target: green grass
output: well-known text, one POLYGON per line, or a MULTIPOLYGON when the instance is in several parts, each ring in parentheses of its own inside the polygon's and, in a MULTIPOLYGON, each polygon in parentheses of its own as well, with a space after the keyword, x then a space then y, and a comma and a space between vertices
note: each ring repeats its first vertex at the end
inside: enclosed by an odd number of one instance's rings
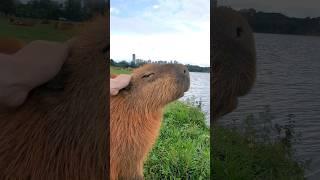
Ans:
POLYGON ((111 74, 130 74, 132 70, 128 69, 127 69, 116 67, 111 66, 110 69, 111 74))
POLYGON ((177 101, 167 106, 165 111, 164 118, 158 140, 145 163, 144 170, 145 179, 198 179, 209 179, 210 171, 210 154, 209 133, 209 129, 206 125, 205 121, 205 117, 201 110, 189 104, 177 101))
POLYGON ((278 180, 297 180, 304 179, 304 170, 307 166, 307 162, 295 161, 293 157, 293 150, 291 146, 293 140, 295 140, 293 126, 282 126, 284 127, 275 126, 278 132, 285 131, 286 136, 281 138, 276 138, 275 140, 271 140, 271 131, 275 130, 269 119, 273 118, 266 113, 262 113, 259 118, 266 122, 262 130, 258 131, 254 129, 252 124, 258 120, 251 116, 247 118, 245 127, 241 128, 242 132, 237 129, 232 129, 219 126, 214 126, 213 131, 212 145, 213 149, 212 160, 213 163, 211 177, 216 180, 251 180, 255 179, 278 180), (259 137, 258 134, 264 134, 259 137))
POLYGON ((53 23, 49 24, 37 24, 34 26, 30 27, 18 26, 10 24, 7 18, 1 17, 0 18, 0 35, 6 37, 12 37, 23 40, 23 41, 28 42, 32 41, 33 40, 43 40, 56 41, 61 42, 70 39, 75 33, 75 31, 64 31, 55 29, 53 23))

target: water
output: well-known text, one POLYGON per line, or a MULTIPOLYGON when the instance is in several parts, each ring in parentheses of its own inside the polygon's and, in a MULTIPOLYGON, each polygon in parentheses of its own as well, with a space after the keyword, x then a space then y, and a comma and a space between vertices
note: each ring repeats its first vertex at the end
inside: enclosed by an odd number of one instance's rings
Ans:
POLYGON ((187 100, 189 98, 193 99, 193 97, 195 101, 200 101, 201 103, 201 110, 205 113, 207 122, 209 125, 210 119, 210 74, 208 73, 202 73, 194 72, 190 72, 190 88, 181 99, 183 100, 187 100))
POLYGON ((296 149, 296 158, 300 160, 312 159, 310 166, 310 170, 306 170, 306 177, 311 180, 319 179, 320 173, 320 37, 297 36, 289 35, 255 34, 257 51, 257 78, 256 83, 250 94, 239 99, 239 104, 237 110, 221 119, 219 123, 226 124, 230 124, 233 119, 236 124, 248 114, 256 114, 264 110, 265 105, 270 105, 271 113, 274 117, 273 122, 284 125, 289 123, 288 115, 292 115, 295 122, 295 131, 301 135, 300 140, 292 146, 296 149))

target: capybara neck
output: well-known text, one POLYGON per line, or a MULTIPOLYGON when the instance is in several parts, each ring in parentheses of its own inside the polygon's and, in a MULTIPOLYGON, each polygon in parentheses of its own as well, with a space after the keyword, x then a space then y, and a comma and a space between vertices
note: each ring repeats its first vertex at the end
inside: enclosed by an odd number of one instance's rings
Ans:
POLYGON ((185 66, 179 65, 162 65, 150 64, 137 69, 133 72, 131 81, 128 87, 120 91, 117 96, 111 96, 110 100, 111 132, 111 143, 110 147, 111 153, 110 160, 111 170, 111 180, 125 178, 129 178, 143 179, 143 163, 147 155, 155 141, 158 135, 163 114, 163 109, 165 105, 183 96, 184 92, 189 89, 190 83, 189 73, 185 66))
POLYGON ((213 119, 215 120, 223 115, 232 111, 237 107, 238 101, 238 97, 247 94, 254 84, 256 75, 256 57, 254 37, 250 27, 246 20, 241 15, 241 14, 230 8, 226 7, 218 7, 214 9, 214 14, 212 26, 212 34, 213 38, 212 43, 213 47, 213 83, 214 93, 212 97, 213 99, 213 119))
POLYGON ((108 125, 107 120, 107 99, 106 76, 107 72, 106 61, 106 54, 103 50, 107 44, 107 17, 101 17, 86 25, 87 29, 78 38, 72 49, 71 54, 60 73, 53 80, 31 92, 25 103, 13 112, 0 114, 0 179, 46 179, 50 180, 67 179, 108 179, 108 134, 107 129, 108 125))

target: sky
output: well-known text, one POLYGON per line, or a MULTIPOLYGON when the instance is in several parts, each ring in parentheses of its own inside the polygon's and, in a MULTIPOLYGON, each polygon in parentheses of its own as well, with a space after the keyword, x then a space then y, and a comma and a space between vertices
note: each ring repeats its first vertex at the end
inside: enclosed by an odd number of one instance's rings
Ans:
POLYGON ((235 9, 250 8, 254 8, 260 11, 271 12, 279 12, 291 17, 303 17, 301 18, 310 17, 320 17, 320 0, 217 0, 220 5, 225 4, 223 5, 228 5, 234 8, 235 9))
POLYGON ((126 0, 111 0, 110 19, 110 42, 111 58, 115 60, 124 60, 131 61, 134 52, 137 59, 152 60, 176 60, 181 63, 186 64, 190 64, 202 66, 209 66, 210 62, 210 0, 136 0, 132 1, 126 0))

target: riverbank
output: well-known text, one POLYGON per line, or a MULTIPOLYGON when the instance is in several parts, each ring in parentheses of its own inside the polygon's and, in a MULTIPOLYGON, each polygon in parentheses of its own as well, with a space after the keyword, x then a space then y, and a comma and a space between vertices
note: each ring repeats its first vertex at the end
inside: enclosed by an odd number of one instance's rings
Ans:
POLYGON ((307 161, 297 161, 294 157, 295 152, 292 147, 292 143, 298 141, 297 135, 292 124, 284 126, 276 125, 272 124, 269 110, 267 109, 258 119, 252 115, 248 116, 244 121, 242 125, 238 127, 228 127, 228 128, 216 125, 212 128, 213 132, 213 137, 211 143, 213 148, 212 161, 213 163, 211 176, 216 180, 231 179, 273 179, 290 180, 295 179, 299 180, 304 178, 305 169, 309 166, 307 161), (259 130, 253 125, 259 121, 263 121, 263 125, 259 130))
POLYGON ((209 131, 205 121, 205 115, 199 108, 195 107, 191 104, 187 104, 183 102, 177 101, 170 104, 166 107, 159 137, 145 164, 144 174, 146 179, 170 179, 174 178, 187 179, 209 179, 210 175, 210 154, 209 131))

